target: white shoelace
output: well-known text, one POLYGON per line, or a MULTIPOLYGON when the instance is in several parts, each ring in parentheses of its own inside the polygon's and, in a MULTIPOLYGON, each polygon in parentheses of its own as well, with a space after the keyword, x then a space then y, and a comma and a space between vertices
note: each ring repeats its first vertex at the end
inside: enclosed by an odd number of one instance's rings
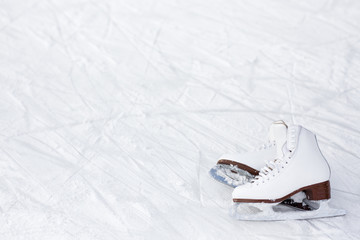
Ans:
MULTIPOLYGON (((277 156, 277 158, 269 161, 266 164, 260 171, 259 175, 258 175, 250 182, 257 184, 264 183, 274 177, 281 172, 281 170, 290 162, 288 162, 296 147, 297 143, 297 134, 298 128, 299 127, 295 126, 293 127, 289 127, 288 130, 286 142, 286 146, 287 150, 286 153, 281 156, 277 156)), ((263 144, 259 150, 269 148, 267 147, 275 146, 275 142, 268 141, 270 142, 263 144)))
POLYGON ((274 177, 281 172, 281 170, 285 168, 285 166, 290 162, 288 162, 291 157, 292 153, 295 148, 296 144, 297 129, 295 128, 291 128, 293 129, 289 129, 287 140, 287 144, 288 152, 282 156, 279 156, 275 159, 268 161, 265 166, 261 169, 259 173, 251 182, 256 184, 265 183, 265 181, 269 181, 272 177, 274 177))
POLYGON ((283 169, 288 162, 284 159, 273 159, 275 160, 268 161, 265 166, 261 169, 259 175, 257 175, 251 183, 259 184, 260 183, 264 183, 265 181, 269 181, 271 177, 275 177, 276 175, 276 174, 280 173, 281 169, 283 169))
POLYGON ((275 142, 276 141, 269 141, 265 143, 264 143, 260 146, 257 148, 256 147, 256 151, 259 151, 270 148, 276 145, 275 142))

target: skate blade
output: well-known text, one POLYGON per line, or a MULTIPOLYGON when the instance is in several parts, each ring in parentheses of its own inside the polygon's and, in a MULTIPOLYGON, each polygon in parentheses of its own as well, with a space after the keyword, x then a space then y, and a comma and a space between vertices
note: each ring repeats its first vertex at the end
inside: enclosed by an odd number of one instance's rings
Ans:
POLYGON ((210 176, 214 178, 217 181, 232 187, 234 188, 240 185, 244 184, 254 177, 254 176, 243 170, 238 168, 237 166, 221 164, 216 164, 209 172, 210 176))
POLYGON ((237 220, 252 221, 274 221, 297 220, 312 219, 333 217, 345 215, 347 211, 333 208, 328 205, 329 200, 321 200, 323 201, 311 202, 312 206, 309 207, 314 209, 312 210, 295 210, 292 208, 283 204, 273 203, 275 204, 263 203, 235 203, 230 210, 230 215, 237 220))

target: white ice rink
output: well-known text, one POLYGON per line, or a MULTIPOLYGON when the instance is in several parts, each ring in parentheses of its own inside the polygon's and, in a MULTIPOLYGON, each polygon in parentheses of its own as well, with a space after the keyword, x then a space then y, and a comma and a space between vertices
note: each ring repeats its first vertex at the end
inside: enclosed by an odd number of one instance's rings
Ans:
POLYGON ((332 0, 299 1, 291 0, 274 1, 260 0, 57 0, 0 0, 0 240, 46 240, 69 239, 92 240, 159 239, 318 239, 360 239, 360 1, 332 0), (348 211, 345 217, 311 220, 272 222, 240 222, 229 217, 228 210, 231 205, 231 189, 212 180, 207 172, 224 152, 249 150, 261 144, 272 121, 280 119, 303 125, 317 134, 320 146, 332 169, 332 206, 348 211))

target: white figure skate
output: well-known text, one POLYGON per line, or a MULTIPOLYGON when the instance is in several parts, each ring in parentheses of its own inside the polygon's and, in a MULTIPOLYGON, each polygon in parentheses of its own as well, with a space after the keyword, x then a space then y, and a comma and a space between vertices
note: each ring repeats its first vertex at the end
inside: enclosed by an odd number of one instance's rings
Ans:
MULTIPOLYGON (((216 180, 220 182, 235 188, 236 187, 245 183, 249 181, 259 174, 261 168, 264 167, 266 162, 275 159, 277 154, 277 146, 281 146, 285 143, 286 139, 286 132, 287 126, 283 120, 273 122, 270 128, 268 136, 268 142, 262 145, 257 151, 242 153, 230 153, 222 155, 215 166, 210 170, 210 175, 216 180)), ((278 151, 282 149, 279 148, 278 151)))
POLYGON ((236 187, 232 194, 234 203, 231 213, 234 217, 240 220, 272 220, 305 219, 338 216, 345 214, 345 211, 331 208, 328 205, 330 197, 330 169, 328 164, 319 149, 315 135, 308 130, 300 126, 290 126, 287 131, 287 137, 286 141, 282 146, 278 146, 277 157, 270 161, 261 169, 259 174, 251 181, 241 186, 236 187), (284 205, 291 206, 304 211, 293 211, 284 205))

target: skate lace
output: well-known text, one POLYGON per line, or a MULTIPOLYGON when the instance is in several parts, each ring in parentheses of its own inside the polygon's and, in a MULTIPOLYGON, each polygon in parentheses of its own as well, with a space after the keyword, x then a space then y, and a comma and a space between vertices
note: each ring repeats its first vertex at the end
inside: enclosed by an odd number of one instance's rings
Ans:
POLYGON ((281 170, 285 168, 292 156, 296 145, 297 128, 295 127, 293 128, 289 128, 288 132, 287 141, 287 152, 281 156, 279 156, 276 158, 267 162, 265 166, 261 169, 258 175, 253 179, 251 183, 259 184, 261 183, 265 183, 265 181, 268 181, 273 177, 280 173, 281 170))
POLYGON ((277 175, 276 174, 280 173, 281 169, 283 169, 285 164, 288 164, 288 162, 283 159, 275 158, 277 159, 272 160, 267 162, 265 166, 260 170, 259 174, 255 177, 251 183, 260 184, 258 183, 263 183, 266 181, 270 180, 271 177, 275 177, 277 175))
POLYGON ((271 141, 269 140, 268 142, 264 143, 257 148, 256 147, 256 151, 259 151, 270 148, 274 146, 275 146, 275 141, 271 141))

